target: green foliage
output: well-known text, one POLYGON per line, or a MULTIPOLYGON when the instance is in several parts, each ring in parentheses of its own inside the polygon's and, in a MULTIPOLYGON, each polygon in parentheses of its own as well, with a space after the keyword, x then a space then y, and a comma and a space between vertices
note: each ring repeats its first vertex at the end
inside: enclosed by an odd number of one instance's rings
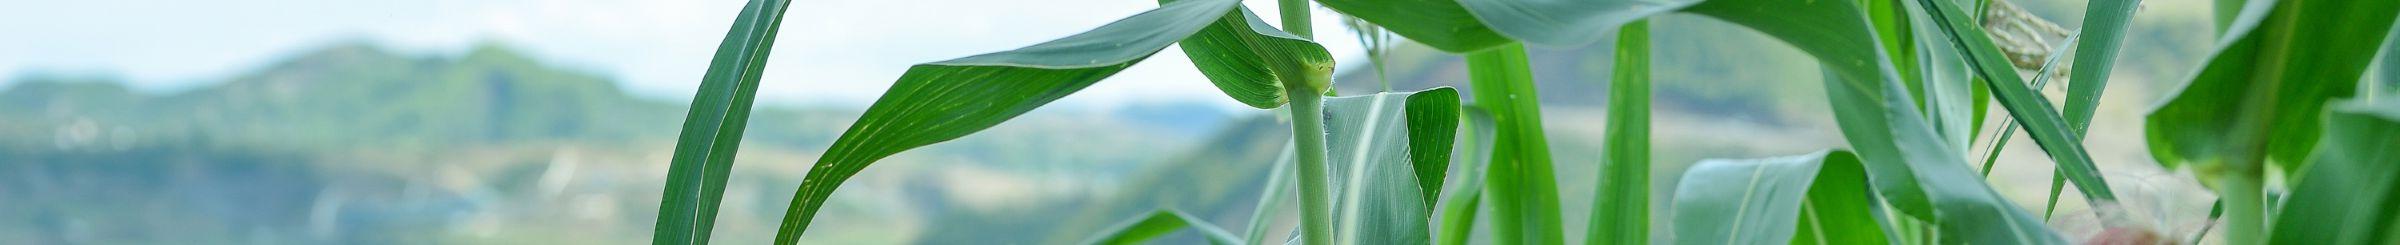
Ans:
POLYGON ((1239 238, 1220 228, 1208 223, 1203 219, 1195 217, 1178 210, 1162 209, 1143 216, 1127 220, 1086 240, 1082 244, 1141 244, 1145 241, 1185 228, 1191 228, 1201 233, 1213 244, 1224 245, 1243 244, 1239 238))
POLYGON ((761 74, 788 1, 778 0, 755 0, 746 6, 718 50, 693 101, 672 160, 653 235, 653 244, 708 244, 729 173, 753 103, 761 74))
POLYGON ((2360 51, 2378 48, 2400 6, 2400 1, 2290 1, 2254 1, 2227 30, 2223 44, 2191 81, 2148 115, 2145 126, 2152 155, 2169 168, 2191 163, 2205 181, 2227 174, 2250 175, 2268 161, 2287 172, 2295 172, 2321 135, 2324 104, 2330 99, 2350 96, 2356 88, 2353 83, 2338 81, 2358 81, 2374 54, 2360 51))
POLYGON ((2275 218, 2270 243, 2275 244, 2391 244, 2400 241, 2393 233, 2400 230, 2400 185, 2400 150, 2400 100, 2385 99, 2381 101, 2353 100, 2338 104, 2326 120, 2326 135, 2308 167, 2275 218))
POLYGON ((1921 0, 1937 24, 1949 37, 1955 47, 1963 51, 1970 64, 2001 103, 2058 165, 2061 170, 2094 205, 2103 216, 2116 215, 2122 212, 2106 209, 2117 199, 2082 146, 2079 134, 2074 133, 2060 116, 2051 112, 2058 111, 2036 91, 2026 86, 2013 67, 1985 33, 1981 26, 1972 22, 1955 2, 1939 0, 1921 0))
POLYGON ((1677 244, 1864 244, 1887 243, 1882 224, 1878 221, 1865 173, 1856 156, 1845 150, 1774 158, 1731 160, 1704 160, 1686 171, 1677 188, 1673 212, 1677 244))
POLYGON ((1496 134, 1490 113, 1479 106, 1462 106, 1460 122, 1462 129, 1459 142, 1464 156, 1452 158, 1462 160, 1464 164, 1454 164, 1456 170, 1450 172, 1452 176, 1458 176, 1458 180, 1451 190, 1448 198, 1443 199, 1438 207, 1442 207, 1436 244, 1449 245, 1464 245, 1472 235, 1475 221, 1484 196, 1485 174, 1492 151, 1493 140, 1496 134))

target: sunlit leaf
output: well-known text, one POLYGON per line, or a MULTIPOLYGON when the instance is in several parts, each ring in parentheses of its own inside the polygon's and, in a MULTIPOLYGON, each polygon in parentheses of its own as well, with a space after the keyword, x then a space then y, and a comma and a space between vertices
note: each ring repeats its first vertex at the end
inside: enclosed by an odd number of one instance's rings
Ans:
POLYGON ((1460 147, 1464 157, 1453 157, 1462 164, 1453 164, 1453 170, 1449 176, 1456 176, 1457 180, 1447 192, 1449 197, 1443 199, 1439 205, 1441 211, 1436 244, 1449 245, 1464 245, 1471 236, 1484 193, 1484 173, 1492 148, 1493 139, 1495 134, 1491 116, 1478 106, 1462 106, 1460 147))
POLYGON ((754 101, 757 88, 779 24, 789 1, 782 0, 753 0, 745 6, 716 52, 689 109, 672 158, 653 233, 653 244, 704 244, 708 243, 732 164, 754 101))
MULTIPOLYGON (((1182 0, 1068 37, 1013 50, 917 65, 911 68, 849 128, 813 166, 799 188, 778 233, 777 244, 794 244, 825 199, 844 181, 877 160, 910 149, 961 137, 990 127, 1096 83, 1178 41, 1183 41, 1210 26, 1249 23, 1251 27, 1225 27, 1212 29, 1260 36, 1242 40, 1282 39, 1291 35, 1277 34, 1270 28, 1255 28, 1257 22, 1234 0, 1182 0)), ((1287 64, 1305 67, 1274 71, 1301 71, 1330 66, 1330 56, 1317 46, 1268 48, 1279 45, 1302 45, 1291 41, 1276 41, 1272 44, 1244 43, 1261 58, 1290 60, 1266 61, 1270 65, 1287 64)), ((1238 92, 1228 92, 1246 102, 1261 101, 1256 96, 1238 92)), ((1211 76, 1212 79, 1259 79, 1255 75, 1211 76)), ((1233 46, 1220 43, 1195 45, 1219 48, 1233 46)), ((1261 86, 1258 81, 1235 81, 1246 86, 1261 86)), ((1211 63, 1202 65, 1236 65, 1248 63, 1211 63)), ((1242 74, 1277 74, 1273 72, 1251 72, 1242 74)), ((1226 88, 1230 91, 1250 90, 1245 88, 1226 88)), ((1227 69, 1203 69, 1219 73, 1227 69)))

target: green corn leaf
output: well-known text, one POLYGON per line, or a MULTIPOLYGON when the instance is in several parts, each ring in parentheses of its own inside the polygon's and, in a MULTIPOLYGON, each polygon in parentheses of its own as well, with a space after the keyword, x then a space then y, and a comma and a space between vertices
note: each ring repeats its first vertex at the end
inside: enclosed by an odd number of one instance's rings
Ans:
POLYGON ((1673 215, 1677 244, 1888 244, 1882 225, 1874 218, 1875 207, 1863 167, 1856 156, 1845 150, 1775 158, 1730 160, 1705 160, 1688 169, 1676 188, 1673 215))
MULTIPOLYGON (((985 129, 1079 90, 1113 74, 1177 42, 1206 30, 1238 32, 1259 37, 1242 38, 1245 49, 1267 59, 1272 71, 1239 73, 1248 75, 1211 75, 1211 79, 1238 78, 1261 78, 1254 74, 1274 74, 1280 78, 1305 78, 1314 76, 1291 76, 1287 73, 1323 70, 1331 66, 1329 55, 1322 48, 1303 42, 1261 40, 1288 39, 1292 36, 1264 27, 1235 0, 1182 0, 1068 37, 1013 50, 917 65, 911 68, 849 128, 813 166, 798 189, 778 233, 777 244, 794 244, 827 197, 845 180, 875 161, 912 148, 954 139, 985 129), (1230 27, 1236 23, 1247 23, 1248 27, 1230 27), (1233 22, 1226 18, 1243 18, 1233 22)), ((1231 94, 1248 104, 1260 98, 1240 92, 1248 88, 1225 88, 1231 94)), ((1236 46, 1224 43, 1193 45, 1220 48, 1236 46)), ((1221 72, 1227 69, 1201 69, 1205 72, 1221 72)), ((1242 83, 1270 83, 1275 81, 1246 81, 1242 83)), ((1203 63, 1203 65, 1228 65, 1232 63, 1203 63)))
POLYGON ((2326 121, 2326 133, 2319 150, 2275 218, 2270 244, 2390 244, 2400 243, 2391 232, 2400 231, 2400 100, 2383 99, 2379 104, 2361 100, 2350 101, 2335 108, 2326 121))
POLYGON ((1377 93, 1368 95, 1330 98, 1326 100, 1328 162, 1336 185, 1336 239, 1339 244, 1431 244, 1430 222, 1433 205, 1441 187, 1442 172, 1446 171, 1459 117, 1459 98, 1456 90, 1444 87, 1409 93, 1377 93))
POLYGON ((1212 244, 1229 245, 1245 244, 1231 233, 1209 223, 1205 220, 1174 209, 1161 209, 1143 216, 1129 219, 1085 240, 1082 244, 1142 244, 1146 241, 1186 228, 1198 231, 1212 244))
POLYGON ((708 244, 727 178, 745 127, 775 34, 789 1, 781 0, 753 0, 745 6, 716 52, 689 109, 672 158, 653 233, 653 244, 708 244))
POLYGON ((1466 60, 1476 103, 1487 107, 1493 116, 1496 132, 1494 151, 1486 172, 1487 191, 1493 211, 1492 226, 1497 244, 1555 244, 1564 242, 1559 198, 1546 135, 1542 133, 1539 107, 1524 47, 1520 44, 1508 44, 1501 47, 1466 54, 1466 60))
POLYGON ((1608 117, 1602 167, 1585 244, 1649 244, 1649 235, 1650 129, 1649 25, 1646 20, 1633 22, 1619 30, 1608 109, 1608 117))
POLYGON ((1747 26, 1780 39, 1818 58, 1827 68, 1826 88, 1837 122, 1852 146, 1857 149, 1876 188, 1899 212, 1935 222, 1946 239, 1984 244, 2064 243, 2035 218, 1994 191, 1968 168, 1960 154, 1926 123, 1886 59, 1873 44, 1875 37, 1853 1, 1751 1, 1717 0, 1697 5, 1688 11, 1747 26))
POLYGON ((2116 197, 2083 147, 2079 135, 2073 132, 2047 99, 2042 98, 2039 92, 2027 87, 2011 65, 1992 42, 1980 25, 1973 23, 1955 2, 1944 0, 1919 0, 1928 10, 1928 14, 1947 36, 1953 46, 1962 51, 1972 67, 2012 116, 2052 158, 2069 180, 2073 182, 2106 221, 2115 221, 2109 217, 2123 213, 2105 207, 2113 207, 2116 197))
POLYGON ((2170 168, 2191 163, 2204 182, 2213 182, 2217 175, 2233 174, 2256 175, 2265 167, 2260 163, 2269 161, 2288 173, 2297 171, 2321 134, 2324 106, 2329 99, 2350 96, 2374 54, 2366 51, 2380 46, 2400 7, 2400 1, 2362 1, 2290 0, 2253 2, 2228 29, 2220 47, 2189 82, 2164 103, 2151 111, 2144 126, 2152 155, 2170 168))
POLYGON ((1480 107, 1471 105, 1461 107, 1461 128, 1465 129, 1459 139, 1464 157, 1453 158, 1464 163, 1454 165, 1450 175, 1457 178, 1449 191, 1449 197, 1443 199, 1439 206, 1442 210, 1438 227, 1437 244, 1448 245, 1465 245, 1472 234, 1483 193, 1485 169, 1492 151, 1492 143, 1495 134, 1490 114, 1480 107))
POLYGON ((1387 30, 1416 42, 1451 53, 1468 53, 1500 46, 1514 41, 1501 36, 1469 14, 1456 0, 1317 0, 1325 7, 1384 26, 1387 30))

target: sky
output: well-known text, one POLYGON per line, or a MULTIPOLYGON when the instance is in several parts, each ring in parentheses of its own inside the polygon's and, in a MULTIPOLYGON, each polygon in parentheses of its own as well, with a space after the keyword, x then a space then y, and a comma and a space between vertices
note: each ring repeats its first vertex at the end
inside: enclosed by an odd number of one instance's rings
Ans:
MULTIPOLYGON (((612 77, 638 96, 686 101, 695 90, 713 52, 746 0, 124 0, 102 1, 0 0, 0 87, 25 74, 61 74, 118 77, 139 90, 165 93, 209 85, 298 53, 342 41, 367 40, 407 54, 456 56, 483 42, 501 42, 521 49, 552 65, 612 77)), ((910 0, 906 1, 795 1, 788 11, 762 81, 759 98, 761 104, 863 106, 880 94, 910 65, 1012 49, 1084 31, 1156 7, 1152 0, 910 0)), ((1223 96, 1196 71, 1178 48, 1170 47, 1117 75, 1055 104, 1105 110, 1129 103, 1168 102, 1203 103, 1231 110, 1247 108, 1223 96)), ((1363 60, 1365 51, 1332 11, 1318 8, 1313 19, 1319 40, 1342 61, 1363 60)), ((1267 23, 1280 23, 1271 0, 1245 0, 1267 23)), ((1365 62, 1346 62, 1340 69, 1362 69, 1365 62)))

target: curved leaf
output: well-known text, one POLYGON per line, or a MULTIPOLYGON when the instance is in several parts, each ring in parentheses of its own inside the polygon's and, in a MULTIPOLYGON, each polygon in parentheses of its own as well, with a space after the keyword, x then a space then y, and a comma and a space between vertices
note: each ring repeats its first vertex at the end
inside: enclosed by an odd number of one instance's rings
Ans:
POLYGON ((2284 171, 2295 172, 2316 143, 2322 130, 2323 108, 2328 99, 2350 96, 2356 89, 2355 84, 2374 55, 2371 51, 2380 45, 2400 8, 2400 1, 2254 1, 2227 30, 2226 40, 2201 70, 2169 100, 2152 110, 2145 122, 2146 135, 2153 156, 2168 167, 2191 163, 2206 182, 2218 175, 2262 170, 2261 162, 2275 162, 2284 171))
POLYGON ((653 233, 653 244, 708 244, 726 181, 745 127, 758 85, 778 27, 788 4, 787 0, 754 0, 747 4, 720 45, 692 102, 676 145, 676 150, 670 163, 667 182, 664 188, 653 233))
POLYGON ((1875 206, 1865 179, 1865 174, 1855 155, 1845 151, 1833 151, 1794 156, 1758 159, 1725 160, 1721 159, 1704 160, 1687 170, 1677 187, 1674 203, 1674 229, 1678 244, 1868 244, 1886 243, 1883 227, 1874 217, 1875 206), (1795 234, 1806 239, 1794 240, 1795 234))
MULTIPOLYGON (((877 160, 910 149, 961 137, 990 127, 1096 83, 1178 41, 1183 41, 1210 26, 1256 22, 1235 0, 1181 0, 1072 36, 1017 49, 919 65, 912 67, 848 129, 812 167, 795 194, 778 233, 777 244, 794 244, 825 199, 845 180, 877 160), (1237 13, 1243 20, 1229 22, 1237 13)), ((1276 71, 1297 71, 1331 66, 1311 63, 1331 60, 1319 47, 1299 47, 1289 42, 1277 41, 1273 44, 1245 43, 1252 50, 1292 52, 1259 55, 1274 60, 1267 64, 1305 64, 1307 68, 1280 69, 1276 71)), ((1245 40, 1289 37, 1269 29, 1225 27, 1212 30, 1269 36, 1245 40)), ((1232 45, 1197 45, 1219 50, 1232 45)), ((1211 76, 1254 79, 1258 76, 1211 76)), ((1240 81, 1246 84, 1260 81, 1240 81)))
POLYGON ((1486 171, 1487 191, 1493 211, 1492 226, 1497 244, 1546 244, 1563 243, 1559 198, 1546 135, 1542 133, 1539 104, 1525 50, 1521 44, 1507 44, 1499 47, 1467 54, 1465 58, 1477 104, 1484 105, 1493 116, 1496 132, 1493 154, 1486 171))
MULTIPOLYGON (((1247 105, 1262 109, 1271 109, 1281 106, 1288 99, 1283 95, 1282 78, 1306 80, 1308 72, 1331 72, 1333 62, 1326 50, 1307 39, 1274 29, 1245 8, 1237 8, 1196 34, 1184 39, 1180 46, 1195 66, 1227 95, 1247 105)), ((1161 0, 1162 4, 1189 0, 1161 0)), ((1320 92, 1329 84, 1315 84, 1320 92)))
POLYGON ((1161 209, 1147 215, 1127 220, 1085 240, 1082 244, 1138 244, 1188 227, 1200 232, 1212 244, 1226 245, 1233 244, 1244 244, 1239 238, 1205 220, 1174 209, 1161 209))
POLYGON ((1377 93, 1368 95, 1330 98, 1326 101, 1328 163, 1334 166, 1331 176, 1338 180, 1336 238, 1342 244, 1431 244, 1430 221, 1433 207, 1449 157, 1459 118, 1459 97, 1454 89, 1445 87, 1410 93, 1377 93))
POLYGON ((2392 232, 2400 230, 2400 100, 2385 99, 2381 104, 2372 104, 2367 101, 2351 101, 2334 110, 2326 121, 2328 134, 2324 137, 2319 150, 2275 218, 2271 244, 2389 244, 2400 243, 2392 232))

